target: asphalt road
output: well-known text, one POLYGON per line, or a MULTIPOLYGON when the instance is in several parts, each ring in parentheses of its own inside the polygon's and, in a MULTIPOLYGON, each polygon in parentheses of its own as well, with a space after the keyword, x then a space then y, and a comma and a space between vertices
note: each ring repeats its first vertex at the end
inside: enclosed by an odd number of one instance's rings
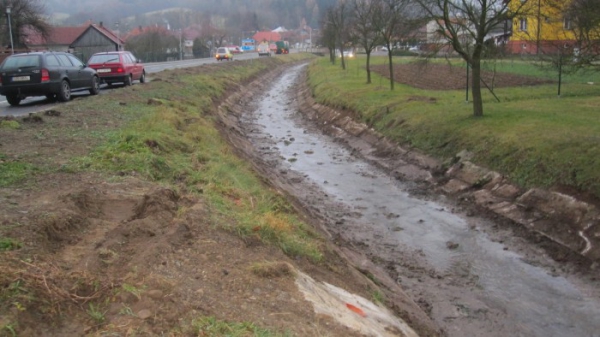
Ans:
MULTIPOLYGON (((10 106, 5 97, 0 95, 0 117, 9 116, 22 116, 48 109, 63 103, 49 101, 45 96, 29 97, 21 101, 20 106, 10 106)), ((204 58, 202 59, 196 59, 177 61, 153 63, 148 63, 144 64, 147 74, 157 73, 165 70, 191 67, 208 64, 228 61, 218 61, 213 58, 204 58)), ((244 60, 258 57, 257 53, 234 54, 234 60, 244 60)), ((72 100, 84 99, 90 95, 88 91, 72 92, 72 100)), ((113 90, 117 90, 121 87, 117 85, 110 87, 102 84, 100 94, 106 94, 113 90)), ((135 86, 138 82, 134 82, 135 86)), ((151 75, 148 79, 151 80, 151 75)))

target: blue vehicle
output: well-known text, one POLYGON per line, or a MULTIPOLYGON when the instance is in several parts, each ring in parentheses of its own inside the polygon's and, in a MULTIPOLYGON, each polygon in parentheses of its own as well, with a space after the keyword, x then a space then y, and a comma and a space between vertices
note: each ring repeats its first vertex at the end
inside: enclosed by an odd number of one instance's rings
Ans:
POLYGON ((253 39, 247 38, 249 39, 244 39, 241 41, 242 43, 241 49, 245 52, 250 51, 255 51, 256 49, 256 41, 253 39))

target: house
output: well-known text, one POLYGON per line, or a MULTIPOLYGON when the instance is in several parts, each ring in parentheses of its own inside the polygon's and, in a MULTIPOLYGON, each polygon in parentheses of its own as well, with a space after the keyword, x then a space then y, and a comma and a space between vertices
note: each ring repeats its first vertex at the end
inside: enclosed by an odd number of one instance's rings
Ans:
POLYGON ((276 32, 270 31, 259 31, 253 35, 253 39, 258 43, 265 41, 270 42, 268 43, 279 41, 282 39, 281 34, 276 32))
POLYGON ((87 60, 92 54, 99 52, 114 51, 123 50, 124 41, 116 34, 105 26, 101 22, 97 25, 92 23, 71 43, 70 47, 74 49, 75 53, 83 60, 87 60))
POLYGON ((82 26, 68 27, 51 27, 49 33, 48 37, 44 38, 41 34, 32 30, 26 32, 24 42, 27 48, 32 51, 41 51, 45 50, 71 52, 81 59, 85 61, 93 54, 97 52, 117 50, 123 50, 123 40, 116 34, 109 29, 103 26, 102 21, 97 25, 89 21, 82 26))
POLYGON ((564 14, 566 9, 570 2, 569 0, 561 2, 553 0, 531 0, 526 2, 522 0, 511 0, 509 7, 514 11, 518 9, 521 14, 512 21, 512 34, 507 44, 507 51, 518 54, 556 53, 559 48, 569 48, 573 47, 575 38, 571 18, 564 14))
MULTIPOLYGON (((421 44, 420 49, 424 51, 442 54, 453 54, 454 50, 448 38, 450 34, 448 29, 444 29, 445 25, 444 20, 440 19, 428 21, 425 26, 425 42, 421 44)), ((455 29, 462 44, 472 43, 472 38, 469 32, 473 27, 463 20, 459 22, 459 19, 450 19, 455 29)))
POLYGON ((26 28, 24 30, 24 43, 29 50, 34 51, 42 51, 47 50, 67 52, 72 52, 71 43, 87 29, 87 25, 81 25, 83 26, 69 27, 51 27, 49 30, 47 39, 36 31, 26 28))

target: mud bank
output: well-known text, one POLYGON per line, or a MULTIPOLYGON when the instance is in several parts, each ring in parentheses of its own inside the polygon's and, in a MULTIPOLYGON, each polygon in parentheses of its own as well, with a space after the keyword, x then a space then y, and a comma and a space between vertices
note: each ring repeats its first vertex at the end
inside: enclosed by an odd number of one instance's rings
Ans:
POLYGON ((327 133, 338 138, 373 163, 394 174, 397 179, 426 185, 467 205, 469 204, 521 225, 527 229, 544 236, 563 247, 595 263, 600 260, 600 211, 597 205, 576 198, 562 193, 535 188, 523 190, 512 183, 509 178, 501 174, 476 165, 470 161, 471 157, 467 149, 459 153, 448 163, 424 155, 415 150, 402 147, 389 141, 368 126, 355 120, 350 111, 339 111, 315 102, 306 81, 301 81, 305 84, 297 90, 297 97, 302 113, 315 122, 327 133))

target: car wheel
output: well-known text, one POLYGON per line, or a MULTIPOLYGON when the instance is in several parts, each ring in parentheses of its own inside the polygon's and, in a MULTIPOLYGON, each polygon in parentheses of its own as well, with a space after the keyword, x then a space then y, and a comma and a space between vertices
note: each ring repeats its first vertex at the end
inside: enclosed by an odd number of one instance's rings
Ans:
POLYGON ((7 95, 6 98, 8 102, 11 106, 18 106, 21 100, 21 98, 16 95, 7 95))
POLYGON ((91 95, 96 95, 98 94, 100 90, 99 85, 100 87, 100 82, 98 77, 97 76, 93 76, 92 81, 92 86, 90 90, 89 91, 91 95))
POLYGON ((126 86, 131 86, 132 84, 132 76, 130 75, 126 77, 124 84, 126 86))
POLYGON ((60 87, 60 91, 57 95, 58 100, 62 102, 65 102, 70 100, 71 96, 71 90, 69 82, 67 80, 63 80, 61 83, 60 87))
POLYGON ((142 83, 145 83, 146 81, 146 77, 145 72, 146 71, 142 72, 142 74, 139 80, 141 84, 142 83))

